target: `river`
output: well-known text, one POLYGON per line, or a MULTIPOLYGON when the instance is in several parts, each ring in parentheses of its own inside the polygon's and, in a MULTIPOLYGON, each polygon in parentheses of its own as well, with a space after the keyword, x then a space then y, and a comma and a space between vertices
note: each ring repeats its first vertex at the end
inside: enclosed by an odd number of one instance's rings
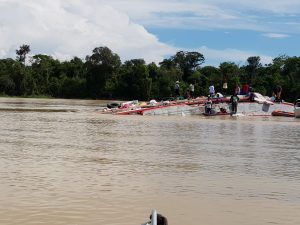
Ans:
POLYGON ((300 225, 300 120, 292 118, 256 117, 215 117, 206 118, 199 116, 121 116, 99 114, 100 105, 105 105, 105 101, 79 100, 0 98, 0 225, 139 225, 148 220, 151 210, 155 209, 167 217, 170 225, 267 225, 271 224, 300 225))

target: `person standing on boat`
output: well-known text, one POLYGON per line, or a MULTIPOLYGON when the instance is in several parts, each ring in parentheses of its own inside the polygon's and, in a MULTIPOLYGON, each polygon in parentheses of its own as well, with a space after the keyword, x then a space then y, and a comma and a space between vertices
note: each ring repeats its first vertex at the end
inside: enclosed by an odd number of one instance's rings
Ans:
POLYGON ((215 94, 215 89, 213 84, 211 84, 211 86, 209 88, 209 94, 212 98, 215 94))
POLYGON ((239 98, 236 93, 235 94, 231 96, 230 101, 232 108, 232 113, 235 114, 237 113, 237 109, 239 98))
POLYGON ((189 90, 190 96, 193 100, 194 98, 194 85, 191 83, 189 86, 189 90))
POLYGON ((212 101, 210 97, 211 96, 209 96, 206 103, 205 104, 205 113, 207 114, 211 114, 212 112, 212 101))
POLYGON ((176 81, 174 88, 175 90, 175 97, 179 97, 180 95, 180 88, 179 81, 176 81))
POLYGON ((275 95, 275 102, 281 102, 282 100, 281 99, 282 87, 278 85, 278 87, 277 85, 274 91, 275 95))
POLYGON ((248 95, 249 93, 249 85, 246 83, 244 83, 242 87, 242 94, 244 95, 248 95))

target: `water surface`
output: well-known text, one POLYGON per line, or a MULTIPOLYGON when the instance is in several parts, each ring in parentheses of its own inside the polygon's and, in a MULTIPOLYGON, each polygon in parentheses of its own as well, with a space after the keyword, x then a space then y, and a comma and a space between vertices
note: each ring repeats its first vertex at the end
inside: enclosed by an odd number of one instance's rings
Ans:
POLYGON ((221 225, 300 224, 300 120, 292 118, 250 117, 222 117, 206 118, 199 116, 119 116, 99 114, 98 110, 106 103, 102 101, 28 99, 0 98, 0 224, 11 225, 33 225, 37 224, 52 225, 127 225, 140 224, 146 221, 152 208, 167 216, 170 225, 221 225))

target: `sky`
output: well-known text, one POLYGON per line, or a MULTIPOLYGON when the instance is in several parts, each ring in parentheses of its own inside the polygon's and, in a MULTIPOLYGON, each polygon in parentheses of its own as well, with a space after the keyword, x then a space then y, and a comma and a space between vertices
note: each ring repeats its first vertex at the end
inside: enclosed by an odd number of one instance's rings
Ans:
POLYGON ((240 0, 0 0, 0 58, 16 57, 15 51, 23 44, 30 45, 31 55, 40 54, 46 54, 60 60, 69 60, 75 56, 82 58, 92 54, 92 50, 97 47, 106 46, 119 55, 123 62, 132 59, 143 58, 148 63, 154 62, 158 63, 180 51, 196 51, 202 53, 206 59, 204 65, 218 66, 223 62, 233 62, 241 66, 246 64, 248 56, 261 56, 261 63, 271 63, 274 58, 281 55, 294 56, 300 56, 300 0, 254 0, 250 1, 240 0))

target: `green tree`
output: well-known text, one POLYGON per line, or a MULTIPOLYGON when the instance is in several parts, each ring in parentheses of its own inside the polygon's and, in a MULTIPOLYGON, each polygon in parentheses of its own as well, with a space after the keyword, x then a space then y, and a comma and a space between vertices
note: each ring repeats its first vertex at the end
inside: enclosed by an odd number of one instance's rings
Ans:
POLYGON ((65 76, 62 80, 61 87, 61 96, 65 98, 83 98, 85 95, 85 85, 86 87, 85 79, 84 79, 77 77, 72 78, 66 77, 65 76))
POLYGON ((108 95, 108 93, 105 93, 105 89, 106 81, 112 78, 117 71, 120 67, 121 63, 120 57, 116 54, 112 52, 109 48, 105 47, 98 47, 93 50, 93 54, 91 56, 87 56, 85 66, 86 70, 87 88, 90 97, 95 98, 103 97, 108 95))
POLYGON ((36 88, 34 91, 35 94, 40 95, 50 95, 50 90, 48 89, 50 85, 50 82, 54 76, 55 77, 58 78, 64 75, 65 75, 62 69, 61 70, 61 65, 60 61, 53 59, 51 56, 39 54, 34 56, 33 56, 31 60, 32 65, 31 67, 32 71, 32 75, 34 79, 36 84, 36 88))
POLYGON ((245 69, 248 75, 249 79, 248 78, 248 83, 250 83, 251 84, 256 74, 258 69, 262 67, 262 64, 260 62, 261 58, 258 56, 252 56, 247 59, 248 66, 247 64, 245 68, 245 69))
POLYGON ((203 55, 201 53, 197 52, 190 52, 180 51, 176 53, 176 55, 171 58, 175 65, 181 70, 183 74, 182 79, 185 81, 189 82, 189 79, 193 72, 197 69, 198 69, 201 64, 204 63, 205 59, 203 55))
POLYGON ((5 59, 0 61, 0 66, 1 88, 3 93, 4 93, 17 96, 22 94, 23 92, 22 87, 22 83, 24 78, 25 72, 24 66, 18 61, 16 61, 12 59, 5 59))
POLYGON ((239 84, 239 78, 238 76, 239 68, 235 63, 231 62, 224 62, 220 64, 219 68, 222 75, 222 84, 227 83, 228 85, 228 92, 227 90, 223 90, 223 92, 227 92, 227 94, 229 94, 233 93, 236 84, 239 84))
POLYGON ((204 95, 208 95, 208 89, 211 84, 214 84, 216 92, 222 90, 222 76, 219 69, 215 67, 211 66, 206 66, 200 69, 202 76, 200 76, 200 83, 201 89, 199 94, 204 95))
POLYGON ((24 64, 25 64, 26 56, 30 51, 30 46, 28 45, 23 44, 25 45, 20 46, 20 48, 16 50, 17 58, 17 60, 24 64))
POLYGON ((148 69, 143 59, 132 59, 134 60, 126 61, 124 64, 120 72, 119 92, 122 96, 126 96, 126 98, 133 99, 148 100, 150 96, 152 81, 151 77, 150 79, 148 69))
POLYGON ((287 99, 291 101, 294 101, 295 99, 300 98, 300 57, 291 57, 286 59, 282 72, 282 76, 284 77, 283 94, 283 96, 287 99))
POLYGON ((74 78, 78 77, 81 78, 85 78, 84 63, 80 58, 76 57, 75 57, 69 61, 66 61, 62 63, 61 64, 60 70, 59 74, 64 74, 68 77, 70 78, 74 78))

